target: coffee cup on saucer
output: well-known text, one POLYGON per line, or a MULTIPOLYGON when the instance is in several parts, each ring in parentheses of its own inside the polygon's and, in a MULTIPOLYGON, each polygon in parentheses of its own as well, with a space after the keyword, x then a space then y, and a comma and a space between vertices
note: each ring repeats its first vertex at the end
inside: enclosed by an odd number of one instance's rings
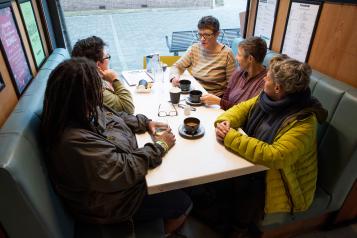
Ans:
POLYGON ((191 86, 191 81, 186 79, 183 79, 179 81, 179 84, 182 91, 189 91, 191 86))
POLYGON ((187 134, 194 135, 197 131, 199 128, 200 124, 200 120, 198 118, 192 117, 186 117, 188 118, 184 119, 184 129, 187 134))
POLYGON ((193 103, 200 103, 201 101, 202 91, 198 90, 192 90, 191 92, 190 90, 189 97, 189 101, 193 103))

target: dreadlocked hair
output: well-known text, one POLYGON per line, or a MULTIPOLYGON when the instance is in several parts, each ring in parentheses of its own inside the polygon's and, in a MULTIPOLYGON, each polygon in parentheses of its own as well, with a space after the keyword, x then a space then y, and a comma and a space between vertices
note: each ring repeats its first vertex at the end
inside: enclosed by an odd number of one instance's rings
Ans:
POLYGON ((61 63, 51 72, 47 84, 44 101, 41 127, 44 138, 49 148, 59 141, 65 129, 71 125, 82 128, 91 128, 91 122, 97 123, 98 119, 98 115, 97 108, 101 109, 103 104, 102 87, 101 79, 97 71, 95 63, 85 58, 72 58, 61 63))

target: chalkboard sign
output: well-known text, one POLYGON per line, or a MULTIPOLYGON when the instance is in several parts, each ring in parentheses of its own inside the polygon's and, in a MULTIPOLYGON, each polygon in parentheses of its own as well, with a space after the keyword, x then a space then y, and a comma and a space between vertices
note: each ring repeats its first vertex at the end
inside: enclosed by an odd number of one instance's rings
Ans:
POLYGON ((8 68, 16 90, 18 95, 21 95, 26 87, 32 79, 32 75, 29 66, 19 34, 17 26, 14 19, 13 12, 11 8, 10 2, 4 4, 0 4, 0 35, 1 49, 3 53, 8 68))
POLYGON ((5 84, 3 80, 1 74, 0 76, 0 91, 2 91, 2 90, 5 86, 5 84))
POLYGON ((28 38, 30 43, 33 56, 34 56, 37 68, 42 64, 45 58, 45 55, 42 43, 34 13, 31 1, 26 1, 19 4, 21 12, 28 38))

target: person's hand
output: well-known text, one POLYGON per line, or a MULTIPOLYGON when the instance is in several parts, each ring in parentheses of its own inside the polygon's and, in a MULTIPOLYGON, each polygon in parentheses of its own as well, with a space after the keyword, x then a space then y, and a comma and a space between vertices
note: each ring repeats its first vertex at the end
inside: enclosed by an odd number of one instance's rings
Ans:
POLYGON ((155 136, 157 133, 158 128, 160 130, 161 128, 163 132, 164 131, 170 129, 168 124, 163 122, 150 121, 147 126, 148 130, 148 131, 150 134, 155 136))
POLYGON ((98 67, 98 70, 101 75, 103 78, 105 80, 111 83, 116 79, 118 79, 118 75, 115 71, 111 69, 103 70, 98 67))
POLYGON ((172 133, 170 128, 167 129, 167 130, 163 132, 158 135, 154 136, 154 140, 156 141, 160 141, 164 142, 168 146, 167 150, 171 149, 175 143, 176 140, 174 134, 172 133))
POLYGON ((179 76, 175 76, 172 80, 171 82, 173 86, 179 86, 180 77, 179 76))
POLYGON ((202 98, 200 98, 203 103, 207 105, 220 105, 220 103, 221 99, 219 97, 212 94, 206 94, 202 96, 200 97, 202 98))
POLYGON ((222 122, 217 124, 216 127, 215 132, 216 130, 216 137, 219 142, 223 142, 225 137, 229 131, 230 129, 230 125, 229 121, 224 121, 222 122))

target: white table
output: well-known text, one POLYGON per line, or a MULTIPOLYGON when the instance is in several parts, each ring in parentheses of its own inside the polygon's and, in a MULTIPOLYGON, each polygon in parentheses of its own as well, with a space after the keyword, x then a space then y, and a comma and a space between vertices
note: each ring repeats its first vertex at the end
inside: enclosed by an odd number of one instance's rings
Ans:
MULTIPOLYGON (((186 117, 182 109, 176 106, 178 112, 178 116, 170 117, 157 117, 159 103, 166 103, 169 99, 169 89, 171 85, 168 81, 167 72, 165 76, 164 91, 161 87, 162 83, 155 83, 151 93, 139 93, 135 92, 135 87, 129 87, 133 95, 135 109, 135 113, 140 113, 145 115, 154 120, 165 121, 169 124, 176 137, 176 144, 164 157, 161 165, 156 168, 149 171, 146 177, 146 180, 149 194, 153 194, 166 191, 197 185, 238 176, 265 170, 265 166, 255 165, 247 161, 235 154, 227 150, 224 146, 217 142, 215 135, 214 121, 223 112, 218 105, 214 106, 204 106, 196 107, 196 111, 192 111, 190 116, 199 118, 205 130, 205 134, 202 138, 193 140, 185 139, 179 135, 178 128, 186 117)), ((146 134, 137 135, 138 145, 142 146, 146 143, 152 140, 147 132, 146 134)), ((201 85, 192 77, 188 74, 183 77, 191 79, 193 89, 194 88, 205 92, 201 85)), ((187 96, 181 95, 181 99, 187 96)), ((183 100, 179 103, 185 104, 183 100)))

